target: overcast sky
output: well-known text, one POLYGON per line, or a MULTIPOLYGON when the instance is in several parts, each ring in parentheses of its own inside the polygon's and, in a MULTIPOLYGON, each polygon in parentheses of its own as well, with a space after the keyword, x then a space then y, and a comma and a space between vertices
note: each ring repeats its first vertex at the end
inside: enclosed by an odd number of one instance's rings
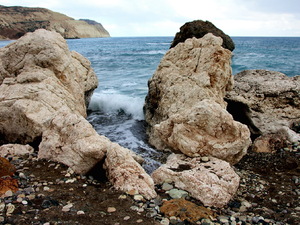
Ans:
POLYGON ((193 0, 42 0, 0 0, 0 5, 11 6, 15 6, 44 7, 67 15, 76 19, 82 18, 95 20, 101 23, 110 33, 112 37, 123 36, 174 36, 175 34, 184 23, 198 19, 211 21, 215 25, 227 34, 231 36, 296 36, 300 37, 300 0, 193 0))

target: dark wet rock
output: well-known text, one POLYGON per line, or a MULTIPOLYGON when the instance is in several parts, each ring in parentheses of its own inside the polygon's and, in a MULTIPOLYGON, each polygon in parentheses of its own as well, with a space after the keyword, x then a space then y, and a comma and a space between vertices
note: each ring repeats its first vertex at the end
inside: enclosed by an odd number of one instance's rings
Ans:
POLYGON ((223 39, 223 42, 222 47, 223 47, 231 51, 235 50, 235 45, 232 39, 221 30, 215 26, 210 22, 208 21, 196 20, 194 21, 185 23, 180 29, 180 32, 176 33, 176 35, 171 45, 171 48, 175 47, 178 43, 183 42, 187 39, 190 38, 196 37, 197 38, 201 38, 208 33, 212 33, 214 35, 223 39))
POLYGON ((42 202, 41 207, 45 209, 48 208, 52 207, 53 206, 58 206, 59 204, 59 202, 53 199, 49 198, 46 199, 42 202))

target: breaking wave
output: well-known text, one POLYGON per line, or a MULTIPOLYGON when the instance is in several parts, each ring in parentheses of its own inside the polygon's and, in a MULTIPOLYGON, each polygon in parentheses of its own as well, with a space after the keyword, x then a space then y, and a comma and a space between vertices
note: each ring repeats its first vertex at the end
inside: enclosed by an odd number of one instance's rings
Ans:
POLYGON ((127 115, 131 115, 132 119, 139 120, 143 120, 144 118, 143 109, 144 99, 140 97, 133 97, 131 96, 114 93, 94 93, 94 95, 93 95, 89 106, 89 110, 96 111, 101 111, 106 114, 110 114, 112 113, 117 114, 121 112, 123 112, 127 115))

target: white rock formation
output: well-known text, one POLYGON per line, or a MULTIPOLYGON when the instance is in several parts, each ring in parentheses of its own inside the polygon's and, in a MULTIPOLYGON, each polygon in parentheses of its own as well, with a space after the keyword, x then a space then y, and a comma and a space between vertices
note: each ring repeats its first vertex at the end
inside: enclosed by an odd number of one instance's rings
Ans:
POLYGON ((238 189, 239 183, 239 177, 227 162, 213 157, 208 157, 209 161, 205 162, 201 160, 201 157, 191 158, 185 156, 181 154, 172 154, 167 158, 167 163, 153 172, 152 177, 156 185, 157 184, 161 184, 166 181, 170 182, 174 182, 174 184, 177 188, 188 191, 191 196, 201 201, 206 206, 222 207, 228 203, 238 189))
POLYGON ((300 76, 290 77, 278 72, 263 70, 246 70, 234 76, 235 84, 234 89, 226 94, 226 101, 228 101, 228 110, 238 119, 249 126, 252 133, 258 136, 261 134, 275 134, 277 133, 286 137, 291 141, 296 141, 300 140, 300 135, 293 131, 291 128, 294 122, 300 122, 300 76), (243 108, 247 108, 246 112, 243 108))
POLYGON ((113 147, 107 152, 105 162, 105 168, 107 172, 108 178, 112 184, 113 183, 115 188, 124 191, 128 193, 138 194, 143 195, 146 199, 150 199, 155 198, 157 194, 154 190, 154 183, 152 179, 144 170, 133 158, 127 149, 121 148, 115 143, 115 148, 113 147))
POLYGON ((237 163, 246 153, 250 142, 249 137, 250 134, 248 128, 240 123, 234 121, 230 114, 218 104, 210 100, 203 100, 198 102, 192 107, 187 109, 183 112, 171 115, 168 119, 153 127, 153 133, 167 144, 170 148, 178 150, 190 157, 207 156, 212 156, 224 160, 233 164, 237 163))
POLYGON ((86 106, 89 97, 98 84, 97 77, 90 66, 90 62, 78 53, 69 51, 65 40, 57 33, 44 30, 40 30, 30 33, 4 48, 0 49, 0 144, 11 142, 25 144, 35 142, 40 139, 38 157, 63 163, 71 167, 76 173, 85 174, 105 158, 107 153, 106 166, 108 170, 108 176, 119 190, 127 191, 131 181, 138 192, 148 198, 156 196, 152 179, 145 172, 136 160, 140 161, 140 158, 130 151, 110 141, 105 137, 98 135, 86 119, 86 106), (118 181, 125 175, 123 184, 118 181), (109 165, 110 160, 114 165, 109 165), (118 167, 121 170, 113 170, 118 167))
POLYGON ((0 156, 5 158, 6 157, 9 155, 14 156, 30 154, 34 152, 34 148, 29 145, 11 144, 8 144, 0 146, 0 156))
POLYGON ((2 141, 9 142, 16 142, 24 144, 33 142, 38 138, 42 137, 42 141, 39 147, 39 157, 47 158, 64 163, 69 166, 79 173, 85 173, 95 164, 104 157, 107 149, 108 140, 99 138, 100 137, 88 122, 84 118, 86 115, 85 94, 90 92, 97 87, 97 78, 90 65, 89 61, 77 53, 69 51, 65 40, 57 33, 44 30, 39 30, 21 38, 17 41, 0 50, 0 56, 1 60, 0 69, 1 73, 0 100, 0 133, 3 137, 2 141), (90 141, 99 139, 97 143, 90 141), (83 130, 76 130, 76 126, 83 130), (77 143, 85 143, 80 146, 77 143), (64 152, 60 155, 58 152, 64 152))
POLYGON ((44 30, 39 30, 34 33, 26 35, 15 42, 5 47, 0 50, 0 57, 1 61, 0 66, 0 133, 6 142, 13 142, 28 143, 33 141, 36 137, 41 136, 43 131, 50 126, 51 122, 56 115, 58 110, 64 107, 69 108, 69 111, 86 117, 86 107, 85 103, 86 99, 92 90, 96 88, 98 83, 96 75, 90 66, 89 61, 77 53, 69 51, 65 40, 57 33, 44 30))
POLYGON ((250 144, 250 132, 246 126, 234 121, 229 113, 226 112, 226 103, 223 99, 226 92, 232 89, 233 83, 233 78, 231 72, 231 52, 221 47, 222 43, 222 39, 214 36, 210 33, 199 39, 187 39, 184 43, 180 43, 175 47, 169 50, 164 57, 158 67, 156 72, 149 81, 149 92, 146 98, 145 109, 145 117, 149 127, 148 132, 150 144, 161 150, 170 149, 174 151, 180 151, 189 156, 194 157, 208 155, 218 157, 233 164, 239 161, 246 151, 250 144))

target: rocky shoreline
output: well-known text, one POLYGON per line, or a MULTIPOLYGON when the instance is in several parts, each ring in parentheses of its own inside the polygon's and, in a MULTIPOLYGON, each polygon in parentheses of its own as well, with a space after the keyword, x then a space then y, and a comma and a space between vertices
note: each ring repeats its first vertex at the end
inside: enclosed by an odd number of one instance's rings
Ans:
POLYGON ((198 211, 193 211, 196 205, 204 208, 201 202, 189 196, 187 192, 177 193, 173 183, 155 186, 158 195, 155 199, 147 200, 140 195, 132 195, 116 191, 107 180, 101 180, 93 174, 84 176, 75 173, 71 169, 60 163, 38 159, 36 152, 23 156, 8 156, 17 171, 13 178, 18 179, 19 189, 15 194, 8 190, 0 200, 0 224, 88 224, 108 224, 114 225, 121 224, 231 224, 300 224, 300 193, 299 189, 300 183, 300 172, 298 168, 300 155, 300 141, 284 149, 280 149, 275 153, 259 153, 249 152, 234 168, 236 173, 242 178, 237 192, 231 201, 221 209, 206 206, 203 211, 207 218, 202 218, 198 211), (181 197, 187 201, 178 209, 172 208, 162 214, 161 207, 173 198, 181 197), (187 202, 195 204, 192 211, 187 206, 187 202))
POLYGON ((98 134, 86 119, 89 100, 98 83, 97 77, 87 59, 75 52, 71 52, 61 35, 41 29, 28 34, 0 50, 0 160, 1 184, 0 221, 5 224, 25 224, 27 220, 34 224, 102 224, 233 224, 297 224, 299 220, 299 161, 300 75, 290 78, 280 73, 262 70, 251 70, 240 73, 233 77, 231 73, 231 51, 222 47, 222 38, 209 33, 200 38, 190 38, 170 49, 163 58, 154 75, 149 81, 149 89, 144 108, 149 144, 160 150, 168 152, 167 162, 150 175, 142 168, 143 159, 131 151, 98 134))

